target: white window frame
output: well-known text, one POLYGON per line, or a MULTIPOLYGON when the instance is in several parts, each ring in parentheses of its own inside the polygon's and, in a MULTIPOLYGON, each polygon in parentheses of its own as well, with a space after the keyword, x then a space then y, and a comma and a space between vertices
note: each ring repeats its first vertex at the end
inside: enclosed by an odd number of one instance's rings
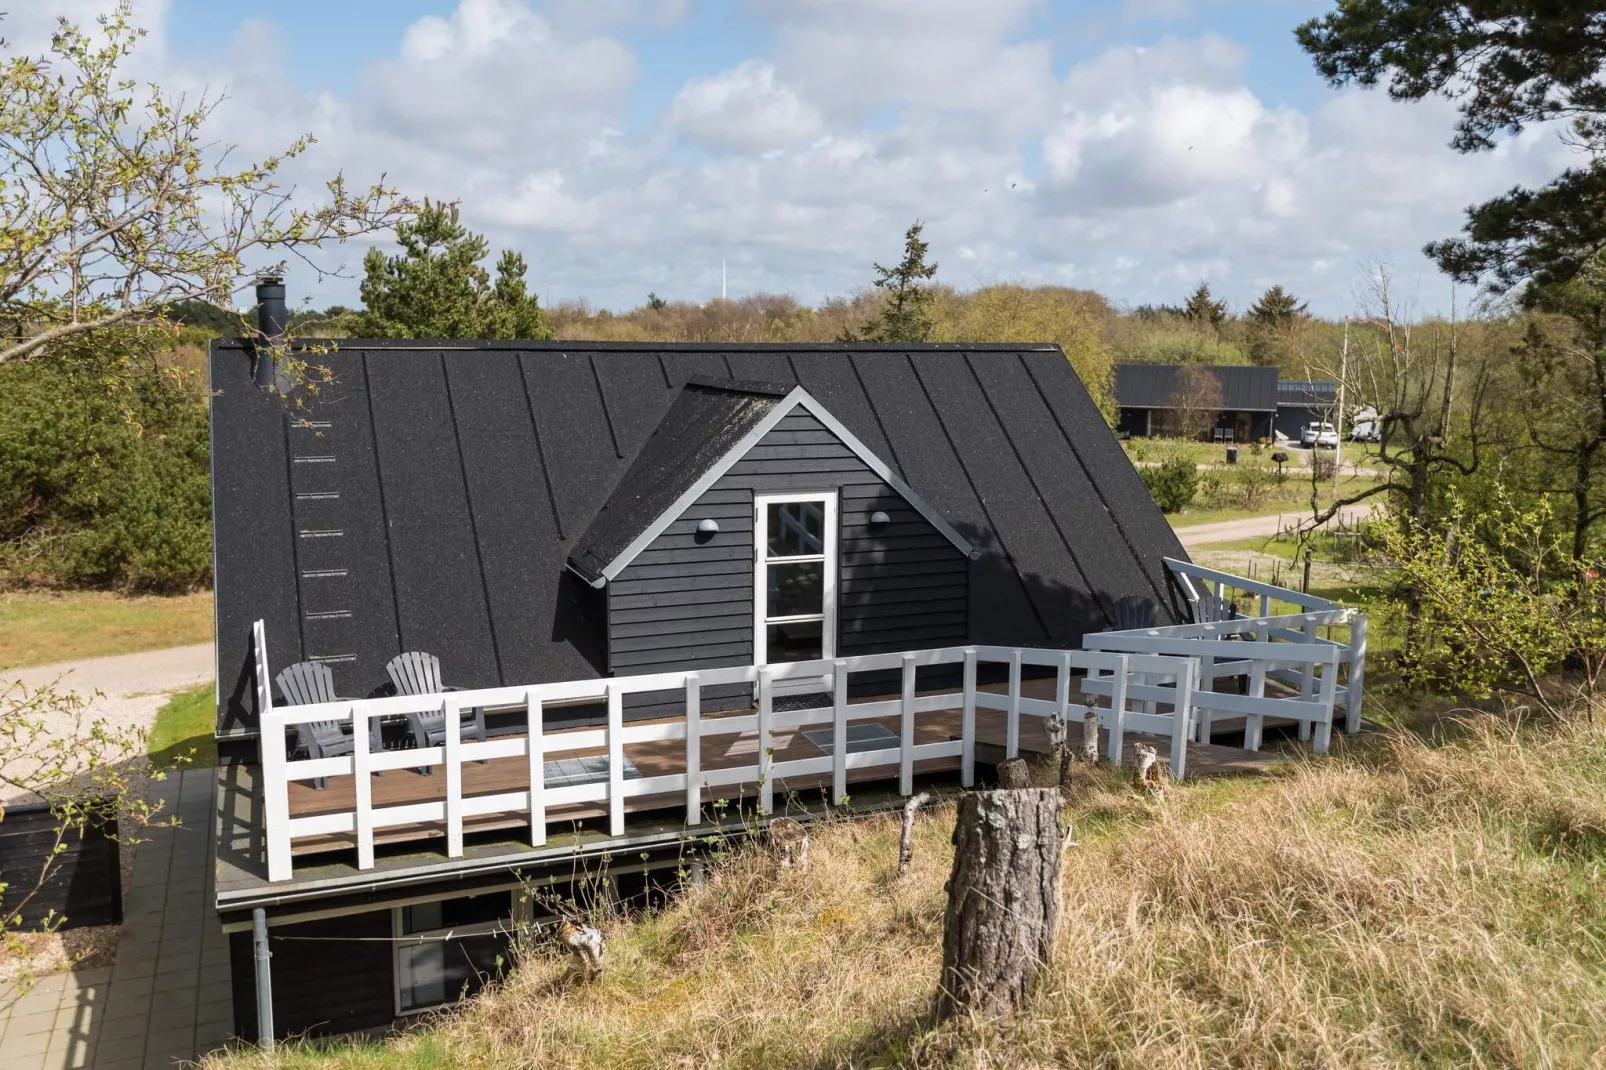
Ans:
MULTIPOLYGON (((827 660, 835 658, 836 634, 836 598, 838 575, 838 493, 835 489, 754 495, 754 665, 767 665, 767 629, 770 624, 821 621, 821 657, 827 660), (803 502, 823 503, 824 552, 816 555, 793 555, 771 559, 768 554, 768 510, 770 505, 803 502), (770 564, 803 563, 823 563, 822 613, 771 618, 767 616, 767 569, 770 564)), ((818 681, 776 682, 774 694, 803 693, 821 690, 818 681)))
POLYGON ((481 889, 475 895, 494 894, 501 891, 510 891, 512 904, 510 917, 459 927, 451 927, 410 934, 404 932, 404 908, 465 897, 460 895, 435 897, 409 901, 391 908, 393 941, 392 972, 393 1009, 396 1017, 408 1017, 445 1007, 454 1006, 461 1001, 454 997, 439 1003, 404 1009, 401 1002, 402 960, 403 950, 429 942, 441 942, 441 938, 449 934, 454 937, 467 937, 501 932, 516 933, 521 924, 528 924, 532 915, 531 905, 527 897, 521 896, 521 885, 481 889))

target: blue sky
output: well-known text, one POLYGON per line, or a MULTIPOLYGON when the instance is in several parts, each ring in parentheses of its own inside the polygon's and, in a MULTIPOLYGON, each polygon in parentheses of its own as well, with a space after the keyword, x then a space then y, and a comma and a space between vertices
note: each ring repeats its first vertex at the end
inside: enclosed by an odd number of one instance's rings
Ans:
MULTIPOLYGON (((903 227, 922 217, 945 280, 964 288, 1001 280, 1091 287, 1124 304, 1175 300, 1202 279, 1240 308, 1277 281, 1330 315, 1350 311, 1365 265, 1388 260, 1425 311, 1448 306, 1450 291, 1418 251, 1424 242, 1456 231, 1464 206, 1518 182, 1541 181, 1568 162, 1554 136, 1540 131, 1473 160, 1447 150, 1453 113, 1445 104, 1399 105, 1378 93, 1328 88, 1293 42, 1292 29, 1327 6, 1302 0, 1137 0, 1091 3, 1020 0, 329 0, 135 0, 137 16, 151 28, 142 70, 165 85, 229 93, 213 119, 219 140, 257 157, 311 131, 319 144, 288 171, 308 191, 337 170, 362 181, 382 174, 409 193, 459 199, 471 225, 524 254, 542 299, 630 307, 649 291, 697 301, 718 293, 720 261, 729 262, 732 292, 787 291, 811 302, 865 285, 872 260, 895 256, 903 227)), ((357 247, 323 257, 349 277, 292 276, 291 287, 317 303, 354 300, 357 247)), ((80 19, 111 0, 40 0, 80 19)), ((8 34, 25 43, 33 10, 8 18, 8 34)))

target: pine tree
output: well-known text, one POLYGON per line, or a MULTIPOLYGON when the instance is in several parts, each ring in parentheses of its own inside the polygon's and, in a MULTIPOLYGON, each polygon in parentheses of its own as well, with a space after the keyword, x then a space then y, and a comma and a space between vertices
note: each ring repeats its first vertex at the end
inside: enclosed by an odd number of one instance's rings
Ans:
POLYGON ((1227 310, 1226 302, 1213 300, 1208 284, 1201 282, 1197 289, 1188 297, 1183 310, 1186 317, 1197 324, 1216 327, 1225 319, 1227 310))
POLYGON ((899 264, 891 269, 877 262, 874 266, 878 276, 873 285, 884 294, 881 312, 859 332, 847 332, 843 341, 880 342, 925 342, 934 328, 930 311, 933 295, 928 283, 936 274, 939 265, 925 262, 930 245, 922 239, 923 223, 917 220, 906 231, 904 256, 899 264))
POLYGON ((504 250, 496 266, 495 283, 480 263, 490 252, 485 238, 468 230, 461 222, 457 204, 426 200, 416 220, 398 225, 396 232, 402 254, 388 257, 374 248, 364 258, 365 276, 360 289, 366 308, 356 321, 356 334, 367 337, 448 338, 546 338, 552 336, 536 295, 526 292, 524 257, 512 250, 504 250))
POLYGON ((1306 313, 1308 306, 1286 291, 1279 285, 1274 284, 1250 307, 1247 314, 1252 321, 1263 326, 1277 326, 1285 324, 1306 313))

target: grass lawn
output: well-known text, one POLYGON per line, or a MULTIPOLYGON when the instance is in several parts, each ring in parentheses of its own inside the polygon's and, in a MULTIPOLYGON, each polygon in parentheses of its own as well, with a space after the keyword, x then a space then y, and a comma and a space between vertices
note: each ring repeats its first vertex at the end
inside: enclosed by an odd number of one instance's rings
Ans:
POLYGON ((124 596, 106 592, 0 591, 0 667, 15 667, 198 643, 212 639, 212 597, 209 591, 177 596, 124 596))
POLYGON ((217 758, 214 735, 215 721, 215 698, 214 685, 209 683, 193 689, 175 694, 159 712, 150 734, 147 748, 152 764, 158 767, 172 766, 188 755, 192 767, 209 767, 217 765, 217 758))

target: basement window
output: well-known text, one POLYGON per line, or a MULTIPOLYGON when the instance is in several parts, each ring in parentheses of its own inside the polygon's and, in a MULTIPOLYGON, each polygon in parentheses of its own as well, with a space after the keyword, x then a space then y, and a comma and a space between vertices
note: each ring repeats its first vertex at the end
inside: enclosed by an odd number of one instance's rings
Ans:
POLYGON ((515 918, 515 899, 512 890, 501 890, 478 895, 419 903, 394 908, 395 962, 394 966, 396 1014, 405 1015, 458 1002, 477 992, 489 980, 495 979, 507 968, 515 918))

